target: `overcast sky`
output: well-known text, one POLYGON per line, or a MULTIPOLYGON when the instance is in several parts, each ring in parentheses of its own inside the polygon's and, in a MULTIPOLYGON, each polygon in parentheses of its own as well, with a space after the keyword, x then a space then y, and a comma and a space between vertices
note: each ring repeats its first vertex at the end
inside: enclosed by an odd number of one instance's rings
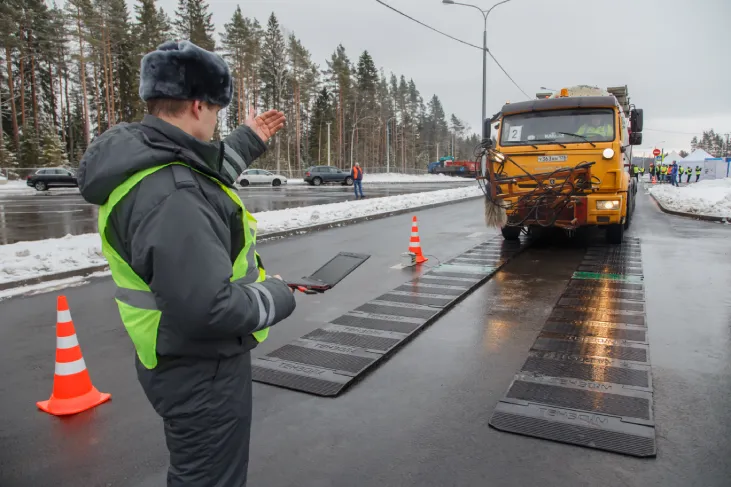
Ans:
MULTIPOLYGON (((671 149, 688 149, 692 135, 674 132, 698 133, 711 127, 722 133, 731 132, 731 38, 728 30, 731 17, 731 0, 513 0, 492 10, 488 22, 488 47, 508 72, 531 98, 543 86, 556 89, 577 84, 590 84, 602 87, 628 85, 632 103, 645 110, 644 150, 650 150, 655 143, 671 149)), ((414 80, 426 102, 435 92, 441 99, 447 114, 454 113, 478 131, 480 125, 482 70, 481 52, 439 35, 403 17, 372 0, 253 0, 231 1, 209 0, 215 24, 221 29, 239 3, 245 16, 256 17, 264 25, 273 10, 285 30, 294 31, 322 67, 340 42, 353 62, 363 50, 369 50, 377 66, 414 80)), ((430 25, 473 44, 482 45, 482 18, 477 10, 454 5, 443 5, 440 0, 383 0, 394 7, 430 25)), ((496 113, 505 102, 526 98, 488 58, 488 114, 496 113)), ((172 18, 178 0, 158 0, 172 18)), ((495 1, 471 0, 476 5, 488 9, 495 1)))

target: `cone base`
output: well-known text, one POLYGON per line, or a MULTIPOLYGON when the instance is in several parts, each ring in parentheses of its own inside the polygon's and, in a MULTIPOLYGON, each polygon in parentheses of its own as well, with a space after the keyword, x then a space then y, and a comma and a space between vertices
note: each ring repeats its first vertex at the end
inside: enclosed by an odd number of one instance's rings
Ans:
POLYGON ((90 391, 80 396, 69 399, 60 399, 53 396, 53 393, 49 400, 37 402, 37 407, 43 411, 56 416, 70 415, 79 413, 85 411, 101 404, 107 401, 111 398, 111 394, 99 392, 94 386, 90 391))
POLYGON ((416 258, 416 263, 419 264, 423 263, 429 260, 428 259, 422 255, 417 255, 416 258))

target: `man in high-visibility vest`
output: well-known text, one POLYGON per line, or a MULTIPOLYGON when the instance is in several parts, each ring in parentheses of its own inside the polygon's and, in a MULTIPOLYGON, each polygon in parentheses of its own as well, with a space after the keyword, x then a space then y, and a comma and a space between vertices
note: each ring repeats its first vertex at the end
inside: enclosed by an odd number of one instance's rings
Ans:
POLYGON ((693 171, 692 167, 689 165, 686 170, 687 177, 687 181, 685 182, 689 183, 692 175, 693 171))
POLYGON ((640 171, 638 166, 636 165, 632 165, 632 177, 637 180, 638 180, 639 172, 640 171))
POLYGON ((678 165, 678 182, 682 182, 682 177, 684 174, 684 168, 680 165, 678 165))
POLYGON ((580 135, 588 136, 588 138, 594 141, 601 140, 609 141, 613 139, 613 126, 611 117, 598 114, 593 114, 590 118, 588 123, 583 124, 577 131, 576 133, 580 135))
POLYGON ((88 148, 79 167, 79 186, 84 199, 99 206, 99 228, 103 250, 117 288, 115 299, 124 325, 134 345, 137 376, 150 403, 163 420, 170 461, 167 486, 245 486, 247 477, 252 406, 252 375, 250 351, 268 336, 269 328, 291 314, 296 306, 292 292, 283 280, 267 276, 256 250, 256 220, 247 212, 234 189, 234 181, 249 164, 267 150, 266 142, 284 126, 284 114, 273 109, 256 117, 252 111, 246 121, 221 142, 211 142, 219 110, 231 103, 233 80, 225 60, 186 41, 168 41, 142 58, 139 93, 149 112, 140 123, 120 123, 99 136, 88 148))
POLYGON ((695 182, 698 182, 701 175, 702 170, 700 166, 697 165, 695 168, 695 172, 696 178, 695 182))
POLYGON ((664 164, 662 164, 661 169, 661 173, 662 177, 661 181, 664 182, 668 181, 667 180, 667 166, 664 164))

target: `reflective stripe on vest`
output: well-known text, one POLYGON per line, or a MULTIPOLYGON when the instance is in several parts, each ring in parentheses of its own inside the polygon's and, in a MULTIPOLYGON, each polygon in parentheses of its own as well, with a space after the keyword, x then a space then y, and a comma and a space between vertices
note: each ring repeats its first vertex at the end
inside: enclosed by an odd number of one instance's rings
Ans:
MULTIPOLYGON (((102 242, 102 251, 109 264, 113 279, 117 287, 115 297, 123 323, 134 345, 141 363, 148 369, 154 369, 157 364, 156 342, 162 313, 158 308, 154 295, 149 287, 140 276, 135 273, 130 266, 108 242, 105 232, 109 217, 117 204, 145 177, 173 164, 180 164, 195 172, 195 169, 180 163, 171 163, 158 166, 138 172, 126 180, 113 191, 105 204, 100 207, 98 218, 98 227, 102 242)), ((245 245, 233 263, 231 281, 241 281, 244 285, 264 281, 266 274, 254 249, 254 243, 256 239, 257 227, 256 219, 247 212, 238 195, 229 188, 209 176, 199 172, 218 184, 221 188, 242 210, 242 220, 245 238, 245 245)), ((269 328, 264 328, 252 334, 259 343, 268 337, 269 328)))

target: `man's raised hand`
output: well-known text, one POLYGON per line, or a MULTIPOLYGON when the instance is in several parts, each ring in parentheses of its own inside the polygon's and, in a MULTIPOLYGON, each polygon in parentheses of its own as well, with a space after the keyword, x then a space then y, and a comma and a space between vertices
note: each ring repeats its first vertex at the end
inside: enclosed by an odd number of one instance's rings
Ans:
POLYGON ((252 108, 248 117, 245 121, 244 124, 251 128, 265 143, 280 130, 283 128, 286 120, 284 113, 277 110, 269 110, 257 116, 252 108))

